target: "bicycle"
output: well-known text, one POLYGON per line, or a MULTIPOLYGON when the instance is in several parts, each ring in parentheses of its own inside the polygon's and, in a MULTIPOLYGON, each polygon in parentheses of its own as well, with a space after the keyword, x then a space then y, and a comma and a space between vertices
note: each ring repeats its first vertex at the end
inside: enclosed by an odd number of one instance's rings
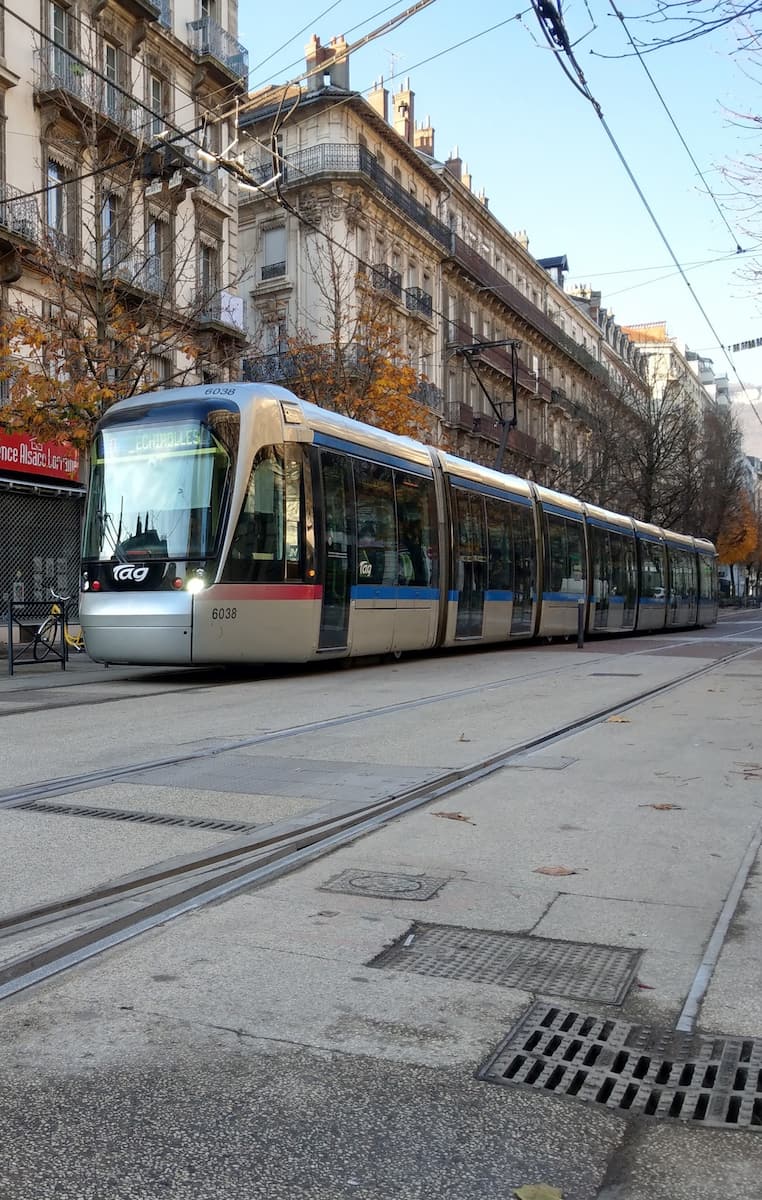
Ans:
POLYGON ((63 621, 63 639, 66 648, 74 649, 77 653, 84 652, 85 648, 84 638, 81 629, 76 635, 70 632, 65 618, 63 605, 71 598, 57 593, 51 588, 52 602, 50 612, 44 619, 34 635, 33 654, 34 660, 38 662, 44 661, 51 653, 57 653, 60 658, 61 625, 63 621))

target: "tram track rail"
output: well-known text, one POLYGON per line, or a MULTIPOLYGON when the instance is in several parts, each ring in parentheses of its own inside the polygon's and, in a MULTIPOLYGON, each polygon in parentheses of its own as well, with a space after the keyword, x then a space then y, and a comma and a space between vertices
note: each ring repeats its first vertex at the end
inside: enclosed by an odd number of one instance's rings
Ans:
MULTIPOLYGON (((185 856, 178 856, 88 890, 0 918, 0 942, 53 929, 61 921, 94 917, 92 923, 24 952, 0 965, 0 1000, 7 999, 177 917, 272 880, 381 827, 385 823, 479 781, 509 765, 515 758, 538 752, 589 729, 619 714, 713 672, 728 663, 758 652, 757 647, 735 649, 712 662, 642 690, 464 766, 448 770, 427 781, 336 816, 315 815, 300 827, 267 826, 252 836, 246 835, 185 856)), ((349 721, 365 719, 377 712, 400 711, 414 702, 402 704, 264 735, 187 755, 184 760, 235 748, 349 721)), ((82 776, 36 785, 35 795, 55 795, 82 785, 82 776)), ((103 783, 114 777, 114 772, 91 773, 87 778, 103 783)), ((146 769, 145 763, 124 769, 124 774, 146 769)), ((29 799, 30 788, 14 794, 29 799)), ((4 796, 6 807, 13 807, 13 797, 4 796)), ((473 693, 483 688, 461 689, 473 693)))

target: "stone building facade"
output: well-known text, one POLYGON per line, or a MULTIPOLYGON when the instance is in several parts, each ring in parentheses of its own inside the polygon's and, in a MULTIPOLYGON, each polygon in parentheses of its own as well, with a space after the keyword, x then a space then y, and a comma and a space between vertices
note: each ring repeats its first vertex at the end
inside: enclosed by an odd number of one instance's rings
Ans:
POLYGON ((415 96, 407 83, 392 95, 380 83, 366 99, 349 87, 349 63, 344 42, 323 47, 315 36, 306 49, 306 86, 269 87, 248 98, 241 120, 241 141, 252 186, 241 192, 239 220, 253 354, 250 367, 262 379, 279 370, 287 337, 307 328, 317 341, 331 325, 331 292, 320 276, 344 273, 348 290, 358 270, 386 298, 404 350, 421 378, 419 394, 436 413, 442 442, 464 456, 554 484, 563 484, 566 464, 586 458, 591 434, 590 412, 600 403, 623 404, 628 388, 644 387, 643 363, 636 347, 596 310, 564 291, 565 258, 534 259, 525 233, 511 234, 490 210, 486 196, 473 192, 471 176, 456 152, 443 161, 436 156, 432 123, 415 119, 415 96))

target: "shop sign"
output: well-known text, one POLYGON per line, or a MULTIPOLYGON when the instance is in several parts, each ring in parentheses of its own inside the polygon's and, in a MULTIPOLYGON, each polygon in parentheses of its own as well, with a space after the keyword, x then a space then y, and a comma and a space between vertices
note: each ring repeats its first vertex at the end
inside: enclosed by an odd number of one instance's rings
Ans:
POLYGON ((13 434, 0 431, 0 473, 9 471, 20 473, 40 475, 49 478, 77 480, 79 471, 79 451, 71 445, 40 441, 31 435, 23 433, 13 434))

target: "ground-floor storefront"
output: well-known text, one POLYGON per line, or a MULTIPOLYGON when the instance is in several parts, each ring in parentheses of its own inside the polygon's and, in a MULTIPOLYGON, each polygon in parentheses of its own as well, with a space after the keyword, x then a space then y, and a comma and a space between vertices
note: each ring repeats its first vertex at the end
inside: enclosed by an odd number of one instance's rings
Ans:
POLYGON ((31 436, 0 433, 0 613, 7 614, 9 600, 17 604, 49 601, 51 590, 72 597, 72 611, 76 612, 76 600, 79 587, 81 526, 85 489, 79 479, 80 463, 76 449, 36 441, 31 436))

